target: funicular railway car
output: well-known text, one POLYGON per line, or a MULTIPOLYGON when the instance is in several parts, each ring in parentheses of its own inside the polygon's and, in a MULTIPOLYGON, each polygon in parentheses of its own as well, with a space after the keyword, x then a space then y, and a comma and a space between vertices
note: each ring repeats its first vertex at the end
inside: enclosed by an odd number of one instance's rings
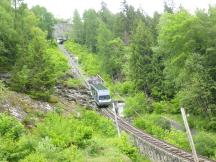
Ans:
POLYGON ((109 90, 101 83, 98 81, 93 79, 93 81, 92 79, 89 83, 92 96, 94 100, 99 107, 106 107, 110 105, 111 103, 111 99, 109 90))

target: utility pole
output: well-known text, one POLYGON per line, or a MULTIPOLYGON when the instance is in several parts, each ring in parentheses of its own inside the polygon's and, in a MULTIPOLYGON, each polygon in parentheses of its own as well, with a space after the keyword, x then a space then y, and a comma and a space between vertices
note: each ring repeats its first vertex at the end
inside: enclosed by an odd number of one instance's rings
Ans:
POLYGON ((185 110, 184 108, 181 108, 181 112, 184 123, 186 130, 189 142, 191 147, 194 160, 194 162, 199 162, 195 147, 191 133, 188 123, 186 115, 185 110))
POLYGON ((117 108, 115 100, 112 104, 113 106, 115 118, 116 127, 118 132, 118 136, 120 137, 121 136, 119 127, 118 123, 117 114, 117 108))

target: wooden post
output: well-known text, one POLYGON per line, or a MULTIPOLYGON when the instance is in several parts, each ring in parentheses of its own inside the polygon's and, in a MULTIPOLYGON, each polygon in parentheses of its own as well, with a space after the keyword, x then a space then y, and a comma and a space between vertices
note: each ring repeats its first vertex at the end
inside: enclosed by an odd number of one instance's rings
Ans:
POLYGON ((102 77, 98 74, 96 75, 101 81, 103 85, 105 82, 102 77))
POLYGON ((188 123, 186 115, 185 110, 184 108, 181 108, 181 112, 184 123, 186 130, 189 142, 191 147, 194 160, 194 162, 199 162, 195 147, 191 133, 188 123))
POLYGON ((118 134, 119 138, 121 136, 119 127, 118 123, 117 114, 117 108, 115 102, 112 103, 113 107, 115 116, 115 121, 118 134))

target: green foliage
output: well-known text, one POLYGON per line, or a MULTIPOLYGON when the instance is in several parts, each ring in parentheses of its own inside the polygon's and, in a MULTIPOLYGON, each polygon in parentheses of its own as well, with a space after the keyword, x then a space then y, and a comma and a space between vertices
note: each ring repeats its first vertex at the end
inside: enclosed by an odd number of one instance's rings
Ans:
POLYGON ((1 32, 0 37, 0 69, 4 69, 3 70, 7 67, 12 65, 14 63, 16 54, 15 51, 16 51, 17 35, 17 34, 14 28, 13 14, 11 4, 9 0, 2 0, 0 3, 0 18, 1 16, 0 29, 1 32))
POLYGON ((1 32, 0 37, 0 69, 3 70, 12 69, 12 75, 11 86, 14 90, 28 93, 29 94, 36 98, 44 99, 48 99, 49 95, 52 93, 52 89, 55 83, 57 78, 65 72, 67 64, 67 61, 58 50, 50 45, 46 40, 46 36, 45 32, 48 32, 48 37, 51 38, 54 22, 54 18, 52 14, 46 11, 46 9, 42 7, 36 6, 30 11, 27 6, 22 0, 18 2, 15 9, 10 0, 2 0, 0 7, 0 18, 1 16, 0 28, 1 32))
POLYGON ((81 44, 84 43, 85 39, 84 41, 84 34, 83 23, 79 14, 77 10, 74 11, 74 12, 72 24, 72 30, 71 35, 74 41, 75 39, 75 43, 76 42, 81 44))
MULTIPOLYGON (((168 97, 176 97, 179 103, 183 106, 188 107, 189 111, 195 114, 203 115, 207 118, 213 113, 215 105, 213 100, 214 96, 215 78, 210 71, 214 70, 215 62, 209 61, 213 59, 212 51, 213 53, 214 49, 211 43, 207 43, 215 40, 207 36, 210 32, 212 34, 216 32, 212 30, 211 31, 211 27, 206 25, 213 23, 210 15, 209 17, 204 13, 200 11, 195 15, 190 15, 186 10, 182 10, 174 14, 169 14, 167 13, 162 16, 159 27, 160 27, 158 40, 159 40, 159 52, 163 54, 163 63, 165 67, 163 71, 165 79, 163 82, 164 90, 168 97), (209 62, 212 66, 207 66, 209 62)), ((216 9, 211 8, 214 9, 207 11, 210 13, 216 9)))
POLYGON ((125 104, 125 114, 128 116, 137 116, 137 114, 140 114, 152 112, 152 110, 151 105, 150 107, 148 103, 148 99, 146 99, 146 97, 144 93, 137 93, 132 97, 128 97, 125 104))
POLYGON ((136 85, 136 86, 139 90, 143 90, 146 94, 150 94, 151 92, 151 83, 153 79, 152 76, 152 69, 153 69, 151 61, 152 53, 153 53, 151 49, 152 43, 152 38, 151 34, 148 30, 145 25, 142 21, 140 21, 133 36, 132 42, 131 45, 131 51, 132 49, 131 55, 129 59, 130 77, 130 79, 134 81, 136 85))
POLYGON ((135 125, 139 128, 145 131, 150 134, 152 134, 152 135, 162 139, 166 136, 166 130, 161 127, 161 126, 157 124, 160 119, 160 116, 158 115, 146 115, 135 119, 134 122, 135 125))
POLYGON ((171 130, 171 126, 170 121, 163 117, 161 117, 155 121, 155 124, 162 128, 162 129, 167 130, 171 130))
POLYGON ((13 161, 35 161, 42 162, 51 161, 55 162, 60 161, 85 161, 85 159, 96 161, 100 159, 105 159, 121 161, 125 159, 124 161, 130 161, 129 156, 132 160, 137 159, 142 159, 136 148, 129 143, 126 137, 121 140, 117 139, 115 130, 111 121, 99 115, 92 111, 83 111, 81 114, 81 118, 77 118, 72 116, 62 116, 61 114, 53 113, 47 114, 43 121, 37 122, 37 126, 27 133, 24 133, 24 127, 16 120, 4 114, 1 114, 0 119, 0 160, 12 162, 13 161))
POLYGON ((101 133, 101 135, 106 136, 114 136, 112 135, 116 134, 115 128, 113 127, 112 122, 107 119, 103 118, 102 118, 95 113, 96 112, 91 111, 87 111, 83 114, 82 121, 86 124, 84 125, 90 126, 94 129, 93 130, 99 133, 101 133))
POLYGON ((120 139, 118 139, 117 144, 117 145, 121 151, 129 157, 134 161, 138 161, 137 162, 144 160, 144 159, 138 156, 138 151, 136 147, 129 143, 128 142, 129 139, 128 138, 125 134, 122 134, 120 139))
POLYGON ((41 154, 37 153, 33 153, 29 155, 24 159, 19 162, 48 162, 48 160, 41 154))
POLYGON ((179 112, 179 107, 176 107, 173 103, 166 101, 161 101, 159 102, 153 102, 152 105, 154 112, 156 112, 158 114, 165 113, 169 114, 170 113, 175 113, 177 111, 178 114, 179 112))
POLYGON ((84 69, 87 73, 87 74, 91 75, 95 75, 99 73, 100 73, 100 65, 101 67, 100 61, 98 61, 96 56, 88 51, 88 50, 80 45, 75 43, 72 41, 67 41, 65 44, 65 46, 69 51, 74 53, 74 54, 78 56, 79 60, 80 63, 82 64, 84 69))
MULTIPOLYGON (((170 122, 158 114, 180 114, 180 107, 185 107, 190 115, 189 120, 191 127, 198 129, 215 131, 215 116, 216 112, 215 95, 216 84, 215 71, 216 62, 215 47, 215 26, 216 8, 210 6, 208 12, 199 10, 193 15, 181 8, 176 13, 171 5, 165 2, 165 13, 161 15, 155 13, 153 19, 147 15, 143 15, 142 11, 136 10, 124 1, 122 4, 121 12, 113 15, 109 12, 106 4, 102 3, 102 9, 98 12, 98 16, 90 23, 95 24, 97 20, 99 25, 94 27, 95 36, 90 36, 89 43, 83 42, 91 51, 92 47, 88 44, 94 44, 97 48, 96 53, 89 54, 83 47, 68 42, 67 47, 74 53, 78 55, 81 63, 88 74, 93 75, 100 73, 107 81, 113 96, 118 98, 118 94, 126 98, 126 103, 125 114, 133 118, 136 125, 150 133, 182 148, 189 149, 185 133, 180 131, 170 129, 170 122), (157 114, 155 119, 151 113, 153 111, 157 114), (140 118, 144 116, 145 120, 140 118)), ((94 29, 89 27, 89 29, 84 28, 84 33, 94 29)), ((86 20, 86 14, 82 20, 88 22, 90 15, 86 20)))
POLYGON ((71 118, 71 119, 65 118, 56 114, 49 114, 44 122, 37 125, 37 129, 36 131, 39 135, 39 136, 43 138, 47 137, 51 138, 52 143, 57 146, 60 147, 67 147, 73 144, 74 144, 80 147, 84 147, 88 142, 91 138, 92 134, 92 130, 91 128, 84 125, 80 122, 71 118), (67 126, 70 125, 72 126, 67 126))
POLYGON ((47 32, 47 38, 50 39, 53 37, 53 27, 56 21, 52 13, 48 12, 46 9, 46 8, 36 5, 37 6, 34 6, 31 10, 36 16, 39 20, 39 22, 38 26, 45 32, 47 32))
POLYGON ((207 126, 207 129, 210 130, 216 131, 216 117, 212 118, 211 117, 210 121, 207 126))
POLYGON ((96 52, 97 40, 97 35, 99 20, 97 16, 97 14, 95 10, 91 9, 87 10, 86 10, 83 15, 84 31, 84 36, 85 44, 92 52, 96 52))
POLYGON ((161 115, 151 114, 152 115, 147 114, 144 116, 141 117, 143 118, 137 118, 134 120, 134 124, 139 128, 152 135, 178 147, 188 150, 190 149, 189 144, 187 138, 186 133, 178 130, 172 129, 171 128, 169 121, 161 117, 159 116, 161 115))
POLYGON ((66 81, 66 86, 69 88, 78 88, 83 87, 83 84, 80 79, 78 79, 72 78, 74 79, 71 78, 66 81))
POLYGON ((112 80, 122 80, 126 74, 127 69, 126 71, 127 64, 124 64, 128 59, 126 54, 128 53, 127 49, 124 45, 122 40, 120 38, 117 38, 113 39, 108 42, 107 47, 108 49, 103 58, 103 64, 107 65, 104 68, 103 66, 104 71, 106 71, 112 78, 112 80))
POLYGON ((11 81, 11 85, 14 90, 29 93, 33 97, 41 99, 47 100, 52 92, 52 88, 53 88, 55 84, 57 79, 64 74, 68 67, 66 58, 55 48, 49 48, 45 39, 44 34, 41 30, 36 28, 31 31, 34 32, 34 37, 32 41, 28 45, 27 49, 23 48, 21 49, 22 55, 18 60, 13 71, 13 75, 11 81))
POLYGON ((8 116, 4 114, 0 114, 0 137, 5 137, 10 138, 15 140, 19 138, 24 132, 24 128, 22 124, 21 124, 14 118, 8 116))
POLYGON ((216 154, 215 150, 216 146, 216 137, 212 134, 204 132, 199 132, 198 134, 194 136, 194 140, 196 148, 196 149, 198 153, 199 154, 209 157, 214 157, 216 154))
MULTIPOLYGON (((116 82, 114 85, 110 86, 111 93, 112 92, 117 92, 120 93, 118 94, 122 96, 127 95, 125 96, 129 95, 133 95, 136 91, 134 83, 130 81, 126 81, 124 82, 116 82)), ((113 95, 115 95, 114 93, 113 95)))
POLYGON ((103 22, 100 22, 98 30, 97 39, 97 51, 100 55, 104 56, 102 58, 106 59, 107 56, 107 58, 109 57, 108 53, 110 49, 108 47, 108 43, 112 38, 112 34, 111 32, 106 26, 103 22))
POLYGON ((169 133, 168 132, 164 138, 164 140, 171 144, 172 144, 180 148, 182 148, 189 151, 190 149, 189 143, 187 137, 186 133, 181 131, 175 130, 171 130, 169 133))

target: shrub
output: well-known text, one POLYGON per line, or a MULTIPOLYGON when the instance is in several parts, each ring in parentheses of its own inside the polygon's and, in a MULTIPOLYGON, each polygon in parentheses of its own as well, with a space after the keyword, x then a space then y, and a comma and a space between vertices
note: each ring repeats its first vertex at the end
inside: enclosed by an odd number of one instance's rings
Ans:
POLYGON ((55 113, 50 113, 45 119, 44 123, 39 123, 37 126, 36 132, 39 136, 43 138, 48 137, 51 139, 53 144, 59 147, 67 147, 73 144, 77 145, 79 147, 84 147, 88 142, 91 138, 93 132, 91 128, 86 126, 81 122, 73 118, 66 118, 55 113))
POLYGON ((47 159, 52 160, 56 160, 58 157, 58 153, 60 152, 60 148, 59 148, 52 144, 52 140, 48 137, 44 137, 46 138, 42 138, 41 141, 39 141, 36 148, 35 147, 36 152, 42 155, 47 159))
POLYGON ((11 157, 11 156, 16 149, 16 144, 14 140, 10 138, 6 137, 1 137, 0 135, 0 161, 2 160, 7 161, 12 158, 11 157))
POLYGON ((187 138, 186 133, 178 130, 172 129, 172 130, 168 132, 168 130, 165 137, 164 136, 164 140, 171 144, 172 144, 180 148, 182 148, 189 151, 190 149, 189 143, 187 138))
POLYGON ((5 114, 0 114, 0 136, 4 136, 15 140, 19 138, 24 132, 24 128, 22 124, 16 120, 16 119, 5 114))
POLYGON ((64 110, 60 105, 57 105, 54 109, 55 112, 60 115, 61 114, 65 111, 64 110))
POLYGON ((104 136, 111 136, 115 135, 116 131, 114 127, 113 126, 112 122, 105 118, 100 116, 93 111, 85 111, 83 115, 82 120, 84 123, 86 125, 92 128, 94 131, 99 133, 103 135, 104 136))
POLYGON ((88 154, 92 156, 97 155, 101 152, 103 148, 97 143, 98 142, 93 141, 88 145, 87 150, 88 154))
POLYGON ((166 119, 162 117, 159 118, 159 119, 155 121, 155 124, 159 126, 165 130, 171 130, 171 126, 170 121, 169 121, 166 119))
POLYGON ((26 157, 25 158, 25 159, 19 161, 22 162, 50 162, 42 155, 44 154, 35 153, 33 153, 31 154, 26 157))
POLYGON ((211 119, 210 121, 205 119, 206 118, 204 118, 200 116, 195 115, 191 115, 188 117, 188 121, 191 128, 199 129, 200 130, 204 130, 209 129, 208 127, 211 122, 211 119))
POLYGON ((147 112, 152 112, 152 109, 147 100, 144 94, 145 93, 138 93, 136 94, 132 97, 128 97, 125 104, 125 115, 128 116, 136 116, 138 114, 143 114, 147 112))
POLYGON ((51 95, 50 94, 48 102, 51 103, 57 103, 59 99, 58 98, 57 96, 51 95))
POLYGON ((157 114, 166 113, 172 113, 173 111, 173 109, 175 109, 174 105, 172 103, 165 101, 161 101, 159 102, 153 102, 153 104, 152 104, 154 112, 159 113, 157 114))
POLYGON ((79 88, 83 87, 82 83, 80 79, 71 79, 71 78, 66 81, 66 86, 69 88, 79 88))
POLYGON ((167 141, 167 142, 177 146, 178 147, 189 150, 189 142, 188 144, 186 133, 181 131, 175 130, 170 128, 170 125, 168 121, 163 118, 159 115, 155 114, 147 114, 143 116, 141 117, 143 118, 137 118, 134 120, 134 124, 139 128, 152 135, 163 140, 167 141))
POLYGON ((139 157, 137 148, 129 142, 128 142, 129 140, 126 134, 121 134, 121 136, 116 143, 121 152, 122 152, 126 155, 131 159, 134 161, 140 161, 141 159, 141 157, 139 157))
POLYGON ((208 130, 212 130, 216 132, 216 117, 214 117, 210 119, 210 122, 208 122, 207 127, 208 130))
POLYGON ((149 116, 146 115, 141 118, 137 118, 134 120, 134 124, 139 128, 143 130, 148 133, 160 138, 161 138, 162 140, 165 135, 165 130, 159 126, 155 124, 156 118, 158 119, 158 117, 156 116, 151 116, 153 115, 149 116))
POLYGON ((215 155, 216 145, 216 137, 212 134, 210 134, 205 132, 202 132, 198 133, 198 134, 194 136, 194 142, 198 153, 202 155, 210 157, 214 157, 216 154, 215 155))
POLYGON ((114 92, 118 92, 120 96, 121 94, 122 96, 125 95, 134 94, 135 90, 136 90, 135 88, 135 84, 133 82, 129 81, 124 81, 126 82, 116 82, 114 85, 110 86, 111 91, 114 93, 114 92))

